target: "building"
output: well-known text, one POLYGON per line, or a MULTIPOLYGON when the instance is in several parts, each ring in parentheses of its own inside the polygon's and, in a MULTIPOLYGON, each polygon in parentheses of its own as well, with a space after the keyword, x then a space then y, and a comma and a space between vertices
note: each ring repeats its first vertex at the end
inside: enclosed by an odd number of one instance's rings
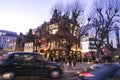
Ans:
MULTIPOLYGON (((93 28, 91 23, 89 26, 91 28, 87 31, 87 35, 82 39, 80 43, 81 43, 80 46, 81 44, 82 53, 91 52, 91 51, 96 52, 96 50, 94 42, 95 32, 96 32, 94 26, 93 28)), ((83 27, 84 27, 84 26, 83 25, 83 27)))
MULTIPOLYGON (((82 38, 81 45, 83 54, 84 53, 94 51, 92 52, 96 52, 95 43, 94 45, 94 40, 95 34, 96 32, 94 27, 91 27, 88 31, 88 35, 86 35, 86 36, 83 40, 82 38)), ((120 27, 116 26, 112 28, 111 28, 108 34, 104 40, 104 45, 102 46, 106 46, 109 47, 109 44, 112 44, 113 48, 119 48, 120 46, 119 32, 119 28, 120 27)), ((100 32, 97 37, 98 37, 98 40, 101 35, 100 32)))
POLYGON ((15 46, 17 36, 17 33, 15 32, 3 30, 0 30, 0 47, 4 49, 5 50, 10 50, 12 48, 9 48, 13 46, 14 48, 15 46), (9 43, 10 43, 10 44, 9 45, 9 43), (12 46, 12 44, 13 44, 13 45, 12 46))
POLYGON ((79 26, 76 25, 75 27, 73 20, 68 18, 68 17, 64 15, 60 16, 61 15, 57 14, 57 19, 54 15, 53 13, 53 16, 51 20, 49 21, 51 22, 44 22, 36 31, 37 39, 35 40, 39 40, 38 43, 40 40, 40 42, 39 46, 37 42, 37 51, 39 50, 40 52, 41 50, 46 52, 47 54, 48 52, 48 57, 49 57, 53 56, 57 58, 59 55, 68 56, 68 52, 69 53, 72 55, 76 54, 76 55, 80 56, 81 54, 80 47, 79 32, 79 26))
POLYGON ((14 39, 12 39, 8 41, 8 51, 10 52, 14 52, 15 51, 16 43, 16 38, 14 39))
POLYGON ((115 25, 115 27, 111 28, 109 33, 108 36, 108 42, 113 44, 113 47, 116 48, 120 48, 120 36, 119 32, 120 34, 120 29, 118 25, 115 25))

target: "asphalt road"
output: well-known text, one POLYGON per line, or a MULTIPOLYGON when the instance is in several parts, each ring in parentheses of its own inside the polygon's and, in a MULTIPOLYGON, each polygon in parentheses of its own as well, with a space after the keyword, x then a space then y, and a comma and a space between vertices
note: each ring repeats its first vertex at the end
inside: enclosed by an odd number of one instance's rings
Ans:
POLYGON ((43 77, 35 76, 27 76, 21 77, 23 76, 19 77, 13 77, 15 78, 11 80, 74 80, 73 74, 78 71, 80 71, 80 70, 89 66, 93 64, 88 64, 82 63, 84 64, 80 63, 77 63, 76 68, 75 69, 71 68, 70 69, 66 63, 64 65, 64 74, 58 79, 52 79, 43 77))
MULTIPOLYGON (((94 72, 93 72, 96 76, 95 78, 92 78, 87 80, 120 80, 120 77, 118 78, 118 77, 114 77, 114 78, 111 77, 111 78, 109 78, 110 76, 114 76, 115 75, 115 72, 117 72, 117 71, 115 71, 115 68, 117 70, 117 68, 119 67, 113 64, 105 64, 103 67, 101 67, 102 69, 99 70, 94 72), (109 76, 109 77, 108 76, 109 76), (108 77, 108 78, 107 78, 108 77)), ((40 76, 38 80, 76 80, 76 77, 74 75, 75 72, 80 71, 80 69, 79 70, 73 70, 71 69, 71 70, 67 70, 67 72, 64 73, 64 75, 58 79, 41 78, 40 76)), ((35 78, 34 79, 28 79, 28 80, 36 80, 37 78, 35 79, 35 78)), ((89 65, 87 65, 88 67, 89 65)), ((85 65, 84 65, 85 66, 85 65)), ((120 72, 120 71, 119 72, 120 72)), ((118 73, 117 73, 118 74, 118 73)), ((79 79, 78 79, 79 80, 79 79)), ((80 80, 81 80, 81 79, 80 80)))
MULTIPOLYGON (((42 77, 37 76, 25 77, 16 77, 12 80, 80 80, 82 80, 77 78, 77 79, 76 78, 76 76, 74 76, 74 73, 78 72, 76 71, 81 71, 82 67, 81 70, 78 66, 78 68, 74 70, 75 69, 66 69, 66 70, 62 76, 58 79, 53 79, 42 77)), ((104 68, 101 69, 97 71, 91 73, 95 74, 96 77, 87 79, 88 80, 109 80, 113 79, 108 77, 113 76, 114 76, 115 72, 114 71, 117 67, 112 64, 107 64, 109 65, 105 65, 104 68)), ((117 79, 114 78, 113 80, 120 80, 120 79, 116 78, 117 79)), ((87 65, 86 64, 84 65, 83 66, 83 67, 87 65)), ((88 66, 90 66, 89 64, 88 66)))

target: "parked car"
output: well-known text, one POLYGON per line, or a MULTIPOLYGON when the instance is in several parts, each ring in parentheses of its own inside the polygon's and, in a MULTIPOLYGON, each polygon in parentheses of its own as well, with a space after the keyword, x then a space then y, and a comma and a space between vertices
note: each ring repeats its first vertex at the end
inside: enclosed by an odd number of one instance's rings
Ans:
POLYGON ((59 63, 55 63, 47 61, 44 56, 39 54, 40 53, 28 52, 11 52, 13 53, 4 54, 2 57, 2 61, 0 61, 0 75, 2 75, 2 79, 10 79, 14 77, 15 76, 45 76, 45 77, 47 76, 53 78, 57 78, 61 76, 63 72, 62 69, 61 65, 59 63))

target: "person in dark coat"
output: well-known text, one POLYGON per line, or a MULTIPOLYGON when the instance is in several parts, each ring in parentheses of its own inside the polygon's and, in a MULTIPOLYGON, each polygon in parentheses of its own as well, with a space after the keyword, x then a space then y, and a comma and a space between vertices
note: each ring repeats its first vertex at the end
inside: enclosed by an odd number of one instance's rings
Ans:
POLYGON ((73 67, 72 66, 72 56, 70 54, 68 57, 69 68, 73 67))

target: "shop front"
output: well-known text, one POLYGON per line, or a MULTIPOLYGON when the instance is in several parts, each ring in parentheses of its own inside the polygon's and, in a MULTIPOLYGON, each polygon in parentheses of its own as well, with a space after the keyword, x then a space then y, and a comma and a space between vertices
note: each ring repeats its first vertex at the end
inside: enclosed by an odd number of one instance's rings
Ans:
MULTIPOLYGON (((61 55, 63 59, 66 63, 68 55, 67 52, 67 50, 65 49, 53 49, 51 50, 49 49, 46 51, 47 55, 47 59, 51 61, 59 62, 60 61, 59 58, 61 55)), ((74 57, 78 60, 76 61, 80 61, 81 56, 81 52, 79 51, 73 51, 71 50, 69 54, 69 55, 74 56, 76 56, 74 57)))

